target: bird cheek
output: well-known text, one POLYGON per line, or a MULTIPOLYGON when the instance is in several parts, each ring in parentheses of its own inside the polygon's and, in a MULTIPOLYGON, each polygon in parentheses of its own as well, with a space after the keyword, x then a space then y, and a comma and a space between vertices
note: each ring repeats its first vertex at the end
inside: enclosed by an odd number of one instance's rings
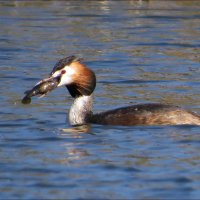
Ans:
POLYGON ((58 86, 68 85, 72 83, 73 81, 72 77, 67 75, 68 74, 63 74, 61 78, 60 83, 59 82, 58 86))

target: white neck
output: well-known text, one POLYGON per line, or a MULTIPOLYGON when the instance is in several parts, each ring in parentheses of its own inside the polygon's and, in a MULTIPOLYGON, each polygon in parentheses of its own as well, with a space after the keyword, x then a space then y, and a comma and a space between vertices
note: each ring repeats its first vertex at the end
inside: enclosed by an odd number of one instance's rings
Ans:
POLYGON ((70 109, 69 114, 69 121, 71 125, 79 125, 84 124, 88 122, 88 117, 92 116, 93 101, 93 97, 92 94, 89 96, 82 96, 75 98, 75 99, 70 109))

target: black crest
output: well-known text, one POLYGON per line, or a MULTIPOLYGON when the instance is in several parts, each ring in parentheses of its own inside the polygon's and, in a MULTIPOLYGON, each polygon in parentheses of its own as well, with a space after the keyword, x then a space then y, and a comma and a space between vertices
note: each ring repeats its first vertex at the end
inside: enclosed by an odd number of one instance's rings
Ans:
POLYGON ((75 61, 79 61, 82 59, 75 57, 77 56, 71 55, 73 56, 66 57, 62 59, 59 60, 55 65, 51 73, 49 74, 51 75, 57 71, 62 69, 63 68, 67 65, 69 65, 73 62, 75 61))

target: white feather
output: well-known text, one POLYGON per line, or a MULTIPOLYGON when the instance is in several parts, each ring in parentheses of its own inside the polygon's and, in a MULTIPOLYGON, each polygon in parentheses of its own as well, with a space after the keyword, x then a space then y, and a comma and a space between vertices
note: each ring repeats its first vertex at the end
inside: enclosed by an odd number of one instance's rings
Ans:
POLYGON ((69 114, 69 120, 71 125, 81 124, 85 124, 86 122, 86 117, 92 113, 93 101, 93 96, 91 95, 89 96, 81 96, 75 99, 70 109, 69 114))
POLYGON ((58 83, 58 87, 60 86, 67 85, 73 83, 73 75, 75 74, 75 70, 68 66, 65 66, 64 68, 55 72, 52 76, 52 77, 56 77, 61 76, 61 79, 59 85, 58 83), (65 70, 65 72, 63 75, 62 71, 65 70))

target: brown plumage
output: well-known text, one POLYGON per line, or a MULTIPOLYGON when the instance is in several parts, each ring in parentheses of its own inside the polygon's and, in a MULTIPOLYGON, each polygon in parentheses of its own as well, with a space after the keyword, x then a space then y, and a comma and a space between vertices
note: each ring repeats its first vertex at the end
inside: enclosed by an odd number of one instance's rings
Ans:
POLYGON ((90 95, 94 90, 96 86, 96 77, 93 71, 88 69, 86 66, 78 61, 74 61, 76 62, 72 62, 69 66, 76 71, 76 73, 73 77, 73 81, 74 80, 72 84, 66 86, 68 89, 72 97, 77 97, 83 95, 90 95))
POLYGON ((108 111, 93 115, 90 120, 93 123, 103 124, 110 125, 129 125, 127 126, 134 125, 178 125, 185 124, 196 125, 200 125, 200 116, 192 112, 182 109, 179 107, 170 105, 160 104, 138 104, 140 105, 135 105, 127 107, 120 108, 108 111))
POLYGON ((127 126, 136 125, 179 125, 183 124, 194 125, 200 125, 200 116, 197 114, 186 110, 176 106, 154 103, 156 104, 142 104, 119 108, 100 113, 93 114, 92 109, 93 100, 92 95, 96 85, 96 78, 94 72, 81 62, 81 59, 77 58, 74 56, 70 56, 65 58, 64 58, 57 62, 52 71, 49 78, 46 80, 50 80, 55 78, 59 82, 56 86, 66 86, 69 92, 74 99, 74 101, 70 109, 69 114, 69 118, 70 124, 75 125, 90 123, 95 123, 109 125, 129 125, 127 126))

